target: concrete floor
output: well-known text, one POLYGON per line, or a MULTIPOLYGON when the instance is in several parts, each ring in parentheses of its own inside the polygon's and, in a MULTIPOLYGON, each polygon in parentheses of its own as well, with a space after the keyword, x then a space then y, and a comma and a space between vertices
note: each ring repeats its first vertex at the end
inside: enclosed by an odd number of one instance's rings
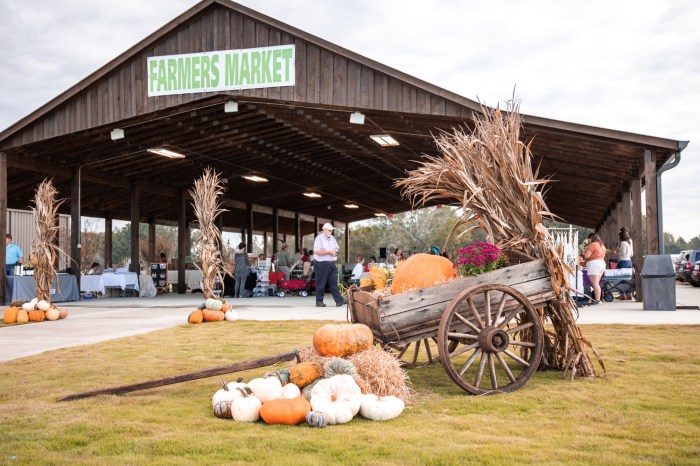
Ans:
MULTIPOLYGON (((0 362, 33 355, 61 348, 77 346, 144 333, 185 324, 189 313, 202 303, 202 294, 170 295, 158 296, 154 298, 102 298, 59 304, 69 310, 70 316, 64 320, 6 327, 0 328, 0 362)), ((326 296, 327 308, 316 308, 314 297, 297 297, 289 296, 284 298, 272 297, 258 298, 228 299, 243 320, 322 320, 347 321, 347 307, 335 307, 330 296, 326 296)), ((644 311, 642 303, 615 300, 611 303, 602 303, 596 306, 587 306, 580 309, 578 324, 700 325, 700 310, 644 311)), ((700 288, 694 288, 687 284, 676 282, 677 306, 700 306, 700 288)))

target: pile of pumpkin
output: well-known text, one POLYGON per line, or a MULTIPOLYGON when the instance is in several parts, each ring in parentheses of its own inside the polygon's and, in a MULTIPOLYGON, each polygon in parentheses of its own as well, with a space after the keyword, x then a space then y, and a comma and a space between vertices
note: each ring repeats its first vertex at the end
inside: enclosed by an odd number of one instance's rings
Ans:
MULTIPOLYGON (((223 388, 217 391, 212 398, 212 405, 215 417, 228 418, 241 422, 255 422, 261 419, 268 424, 278 424, 297 425, 306 422, 311 428, 350 422, 358 413, 366 419, 378 421, 396 418, 404 411, 405 403, 401 398, 394 396, 380 396, 369 392, 369 386, 352 362, 344 358, 363 351, 376 351, 392 356, 376 348, 372 348, 373 336, 370 328, 361 324, 328 324, 318 329, 314 336, 314 349, 323 357, 333 357, 324 366, 316 361, 305 361, 245 383, 240 379, 236 382, 228 383, 222 382, 223 388)), ((382 376, 373 372, 372 376, 382 376)))
POLYGON ((420 289, 450 280, 456 277, 454 265, 449 259, 436 255, 420 253, 412 255, 406 260, 399 263, 394 271, 383 269, 379 267, 373 267, 369 272, 369 278, 360 278, 360 287, 368 287, 375 291, 383 291, 386 295, 389 291, 393 295, 415 289, 420 289))
POLYGON ((213 322, 225 320, 228 321, 234 321, 238 319, 237 312, 231 308, 231 306, 224 301, 214 298, 208 298, 194 311, 189 314, 188 319, 188 323, 193 324, 199 324, 203 322, 213 322))
POLYGON ((3 316, 3 323, 8 324, 34 322, 41 322, 45 320, 53 321, 65 318, 69 315, 66 309, 56 307, 52 304, 45 300, 40 300, 34 298, 28 302, 13 302, 11 306, 5 308, 3 316))

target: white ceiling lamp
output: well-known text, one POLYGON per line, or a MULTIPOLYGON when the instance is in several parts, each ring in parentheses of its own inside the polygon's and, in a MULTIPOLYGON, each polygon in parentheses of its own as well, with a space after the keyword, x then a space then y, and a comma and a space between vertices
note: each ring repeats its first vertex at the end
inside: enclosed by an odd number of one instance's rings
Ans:
POLYGON ((358 124, 360 125, 364 124, 365 120, 365 116, 363 113, 359 112, 352 112, 350 116, 350 123, 354 124, 358 124))
POLYGON ((391 136, 387 134, 381 135, 371 135, 370 138, 379 145, 383 147, 392 146, 399 146, 399 142, 391 136))
POLYGON ((244 179, 255 182, 268 182, 268 179, 257 175, 246 175, 242 177, 244 178, 244 179))
POLYGON ((160 147, 156 148, 147 149, 147 153, 148 152, 169 158, 178 159, 185 158, 185 155, 179 153, 165 148, 160 147))
POLYGON ((234 113, 239 111, 238 107, 238 103, 234 101, 230 101, 225 104, 224 109, 225 113, 234 113))
POLYGON ((374 214, 376 217, 386 217, 386 214, 385 213, 378 212, 374 214))
POLYGON ((359 206, 355 204, 351 203, 347 203, 343 205, 345 206, 343 207, 350 209, 355 209, 359 208, 359 206))
POLYGON ((303 195, 310 198, 318 198, 323 197, 319 194, 314 192, 304 192, 303 195))
POLYGON ((125 136, 124 130, 120 128, 115 128, 115 129, 111 131, 110 135, 112 140, 116 140, 123 139, 125 136))

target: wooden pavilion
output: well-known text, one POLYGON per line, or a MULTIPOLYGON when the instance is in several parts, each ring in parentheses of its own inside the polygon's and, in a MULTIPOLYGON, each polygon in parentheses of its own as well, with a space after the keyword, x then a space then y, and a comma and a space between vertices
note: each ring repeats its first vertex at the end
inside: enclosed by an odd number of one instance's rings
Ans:
MULTIPOLYGON (((111 258, 111 226, 114 219, 149 223, 153 244, 157 222, 179 225, 179 277, 184 282, 184 255, 188 225, 194 218, 186 192, 207 165, 215 168, 228 180, 222 228, 243 231, 251 245, 253 232, 271 232, 275 240, 283 233, 300 237, 317 231, 320 223, 331 221, 340 226, 378 214, 410 210, 410 205, 392 185, 425 154, 436 154, 432 134, 458 126, 469 127, 480 104, 352 52, 228 0, 203 0, 68 90, 0 133, 0 234, 5 233, 7 208, 27 208, 38 182, 49 175, 62 195, 71 199, 64 211, 72 216, 72 256, 81 270, 78 240, 81 214, 106 219, 106 261, 111 258), (148 57, 176 56, 294 45, 293 84, 148 96, 154 85, 166 90, 173 82, 156 75, 148 57), (170 159, 148 151, 163 147, 186 157, 170 159), (371 136, 391 136, 399 145, 380 146, 371 136), (242 177, 254 175, 268 179, 257 183, 242 177), (304 196, 312 191, 322 197, 304 196)), ((547 201, 551 211, 569 223, 597 229, 607 243, 613 243, 620 225, 631 226, 641 268, 642 214, 645 210, 649 254, 658 253, 657 177, 663 165, 678 161, 685 142, 593 127, 526 115, 524 132, 542 174, 559 181, 548 190, 547 201), (641 190, 646 189, 646 206, 641 204, 641 190)), ((132 229, 132 264, 138 264, 138 229, 132 229)), ((0 293, 4 293, 5 269, 0 272, 0 293)))

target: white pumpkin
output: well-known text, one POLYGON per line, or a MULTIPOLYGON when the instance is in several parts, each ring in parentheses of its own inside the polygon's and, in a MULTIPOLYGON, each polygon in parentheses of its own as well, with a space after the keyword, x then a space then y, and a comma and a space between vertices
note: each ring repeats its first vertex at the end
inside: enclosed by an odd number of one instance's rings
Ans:
POLYGON ((45 311, 45 314, 46 320, 53 321, 58 320, 60 317, 60 311, 56 308, 52 308, 50 307, 49 309, 45 311))
POLYGON ((249 394, 244 390, 240 390, 244 393, 233 401, 231 406, 232 416, 235 421, 242 422, 256 422, 259 418, 259 413, 263 403, 256 396, 249 394))
POLYGON ((237 312, 232 309, 230 309, 224 313, 224 319, 227 321, 235 321, 239 318, 237 312))
POLYGON ((376 421, 381 421, 393 419, 399 416, 402 412, 405 406, 403 401, 397 397, 391 396, 379 397, 374 394, 363 394, 359 413, 365 418, 376 421))
POLYGON ((51 306, 50 305, 46 300, 41 300, 36 303, 36 305, 37 309, 41 311, 45 311, 49 310, 51 306))
POLYGON ((234 388, 230 388, 222 381, 223 388, 216 391, 211 400, 212 402, 212 406, 214 406, 218 403, 224 401, 232 401, 242 395, 240 391, 234 388))
POLYGON ((29 302, 22 304, 22 309, 26 311, 31 311, 35 309, 35 303, 33 302, 29 302))
POLYGON ((310 402, 313 410, 323 412, 328 414, 328 424, 340 424, 349 422, 358 412, 360 408, 362 398, 361 389, 350 375, 342 374, 319 381, 312 390, 310 402))
POLYGON ((236 382, 230 382, 226 385, 229 391, 230 390, 235 390, 240 387, 240 388, 244 389, 249 386, 247 384, 242 382, 243 378, 239 378, 236 382))
POLYGON ((224 303, 220 300, 213 298, 207 298, 205 302, 205 308, 207 309, 219 311, 222 307, 224 303))
POLYGON ((301 396, 301 391, 298 386, 292 383, 283 386, 281 398, 286 399, 293 399, 301 396))
POLYGON ((254 395, 263 403, 272 400, 280 398, 282 394, 282 385, 279 379, 275 377, 270 377, 266 378, 258 378, 251 380, 248 384, 254 395))
POLYGON ((32 298, 32 300, 30 302, 35 305, 36 305, 37 301, 38 303, 38 298, 34 297, 36 298, 32 298))

